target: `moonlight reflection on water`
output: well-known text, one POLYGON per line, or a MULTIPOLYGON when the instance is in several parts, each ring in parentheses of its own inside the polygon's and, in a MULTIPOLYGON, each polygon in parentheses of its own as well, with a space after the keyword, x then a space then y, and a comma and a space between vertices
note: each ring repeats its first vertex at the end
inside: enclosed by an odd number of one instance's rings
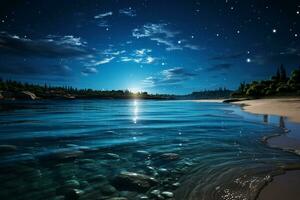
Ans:
POLYGON ((229 199, 234 196, 250 199, 256 194, 262 184, 270 179, 270 175, 277 167, 290 163, 299 162, 299 157, 279 150, 269 148, 260 142, 263 136, 283 132, 276 118, 276 124, 263 122, 262 116, 246 114, 237 107, 225 104, 182 101, 149 101, 137 100, 105 100, 43 101, 27 102, 23 109, 0 112, 0 150, 5 151, 0 154, 0 181, 2 185, 0 192, 1 199, 53 199, 68 198, 73 195, 77 196, 81 200, 93 199, 97 198, 108 199, 115 197, 123 197, 129 199, 139 199, 146 196, 151 199, 156 199, 163 195, 166 199, 172 196, 175 200, 190 199, 229 199))

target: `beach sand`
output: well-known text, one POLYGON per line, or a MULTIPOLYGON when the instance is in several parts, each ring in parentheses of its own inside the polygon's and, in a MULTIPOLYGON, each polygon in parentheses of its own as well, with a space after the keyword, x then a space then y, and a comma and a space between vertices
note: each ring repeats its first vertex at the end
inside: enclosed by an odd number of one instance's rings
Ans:
POLYGON ((217 103, 221 103, 226 99, 203 99, 199 100, 192 100, 190 101, 199 102, 203 102, 206 103, 204 102, 217 103))
POLYGON ((235 104, 245 105, 244 108, 245 111, 257 114, 263 114, 274 115, 283 116, 287 117, 290 121, 300 123, 300 98, 280 98, 276 99, 265 99, 249 100, 234 102, 232 103, 235 104))
MULTIPOLYGON (((243 109, 248 112, 256 114, 275 115, 285 117, 292 123, 287 124, 289 125, 286 127, 292 131, 290 133, 268 139, 268 144, 272 147, 277 147, 283 149, 292 149, 296 150, 300 153, 300 98, 279 98, 275 99, 267 99, 247 100, 243 101, 233 102, 233 104, 243 105, 243 109)), ((296 170, 292 171, 287 171, 284 175, 275 176, 272 182, 268 184, 265 188, 264 187, 259 195, 258 200, 292 200, 300 198, 300 192, 299 188, 300 182, 300 170, 296 170)))

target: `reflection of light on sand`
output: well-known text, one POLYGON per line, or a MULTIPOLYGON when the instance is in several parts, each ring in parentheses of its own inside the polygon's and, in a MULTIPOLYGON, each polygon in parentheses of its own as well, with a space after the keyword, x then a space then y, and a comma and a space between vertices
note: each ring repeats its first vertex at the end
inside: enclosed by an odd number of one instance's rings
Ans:
POLYGON ((133 114, 133 121, 136 125, 138 118, 138 110, 139 112, 138 107, 138 101, 136 100, 134 100, 133 105, 134 105, 133 114))

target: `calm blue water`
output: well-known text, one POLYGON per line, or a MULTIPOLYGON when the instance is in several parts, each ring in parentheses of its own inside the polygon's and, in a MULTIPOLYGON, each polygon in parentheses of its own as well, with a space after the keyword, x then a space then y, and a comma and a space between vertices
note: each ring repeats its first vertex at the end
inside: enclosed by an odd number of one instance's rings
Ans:
POLYGON ((56 101, 20 102, 13 103, 17 108, 10 105, 1 105, 0 118, 0 145, 13 145, 17 150, 10 149, 0 153, 0 199, 113 199, 113 197, 123 197, 129 199, 168 199, 166 194, 160 194, 164 191, 173 192, 175 199, 254 199, 259 190, 270 178, 271 173, 282 165, 299 162, 300 158, 292 154, 275 149, 269 148, 260 141, 263 136, 284 132, 276 123, 264 123, 261 116, 256 116, 244 113, 240 108, 228 104, 210 103, 201 103, 189 101, 153 101, 131 100, 77 100, 75 101, 56 101), (157 183, 143 191, 127 186, 119 187, 115 177, 124 171, 138 173, 155 178, 157 183), (170 158, 164 153, 173 153, 174 159, 170 158))

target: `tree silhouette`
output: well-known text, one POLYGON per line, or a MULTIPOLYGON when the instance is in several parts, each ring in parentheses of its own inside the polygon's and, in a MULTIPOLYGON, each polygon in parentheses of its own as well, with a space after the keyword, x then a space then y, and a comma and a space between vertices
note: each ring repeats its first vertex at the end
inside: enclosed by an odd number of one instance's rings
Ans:
POLYGON ((286 71, 283 65, 284 64, 281 64, 280 69, 280 81, 286 81, 287 80, 287 76, 286 71))

